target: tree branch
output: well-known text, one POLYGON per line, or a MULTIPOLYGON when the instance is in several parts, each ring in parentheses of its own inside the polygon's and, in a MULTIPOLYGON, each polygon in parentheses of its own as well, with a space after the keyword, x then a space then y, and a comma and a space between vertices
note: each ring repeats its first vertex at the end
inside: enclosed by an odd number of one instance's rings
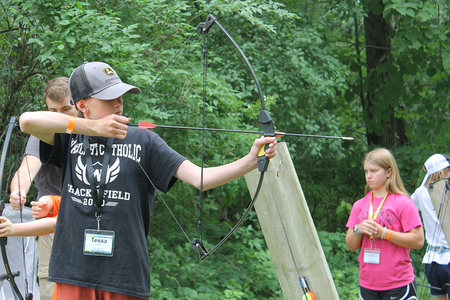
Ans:
POLYGON ((9 28, 11 29, 1 30, 0 29, 0 34, 7 33, 12 31, 16 31, 20 29, 18 28, 9 28))

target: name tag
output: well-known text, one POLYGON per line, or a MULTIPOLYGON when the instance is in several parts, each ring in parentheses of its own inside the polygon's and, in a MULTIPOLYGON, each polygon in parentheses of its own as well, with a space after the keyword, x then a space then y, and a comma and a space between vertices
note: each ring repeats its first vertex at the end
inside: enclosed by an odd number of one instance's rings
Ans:
POLYGON ((112 257, 114 249, 115 233, 114 231, 99 230, 91 229, 86 229, 84 239, 84 249, 83 253, 86 255, 103 256, 112 257))
POLYGON ((364 261, 365 263, 378 264, 380 263, 380 254, 381 250, 379 249, 364 248, 364 261))

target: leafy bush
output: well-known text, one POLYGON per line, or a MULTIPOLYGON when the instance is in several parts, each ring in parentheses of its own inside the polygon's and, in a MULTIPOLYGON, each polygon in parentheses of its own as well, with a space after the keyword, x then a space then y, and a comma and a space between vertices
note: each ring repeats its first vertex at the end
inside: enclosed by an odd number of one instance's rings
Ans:
MULTIPOLYGON (((149 256, 152 271, 151 278, 151 299, 158 299, 283 299, 277 276, 268 250, 264 241, 263 235, 256 218, 256 214, 253 210, 244 223, 215 253, 203 261, 200 261, 198 256, 189 243, 183 243, 174 248, 168 248, 164 246, 167 237, 159 235, 156 231, 148 240, 149 256)), ((214 246, 208 244, 207 247, 214 246)))

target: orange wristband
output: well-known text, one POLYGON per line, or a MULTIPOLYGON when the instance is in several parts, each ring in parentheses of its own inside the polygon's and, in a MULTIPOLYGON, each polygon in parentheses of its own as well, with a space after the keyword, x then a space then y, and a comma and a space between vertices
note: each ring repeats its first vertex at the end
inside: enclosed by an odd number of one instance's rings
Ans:
POLYGON ((391 237, 393 232, 392 230, 389 230, 389 232, 386 238, 386 240, 390 240, 391 237))
POLYGON ((74 116, 70 116, 68 127, 67 126, 66 133, 68 134, 72 134, 74 130, 75 122, 75 118, 74 116))

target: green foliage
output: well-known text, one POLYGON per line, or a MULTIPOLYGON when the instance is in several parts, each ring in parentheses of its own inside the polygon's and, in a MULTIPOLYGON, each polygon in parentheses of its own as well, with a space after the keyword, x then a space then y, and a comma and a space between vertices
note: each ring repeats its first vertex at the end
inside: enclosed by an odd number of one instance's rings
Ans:
MULTIPOLYGON (((149 239, 149 260, 152 267, 151 290, 152 299, 283 299, 271 258, 264 241, 262 232, 256 219, 256 215, 253 211, 246 222, 241 226, 236 234, 230 238, 225 245, 209 258, 200 262, 197 253, 191 247, 189 243, 180 242, 174 248, 172 239, 179 240, 179 234, 167 234, 164 228, 158 227, 149 239)), ((204 239, 208 238, 205 233, 204 239)), ((155 224, 151 224, 154 229, 155 224)))
MULTIPOLYGON (((238 43, 255 70, 277 130, 298 133, 355 137, 354 141, 285 137, 299 178, 341 298, 351 300, 358 288, 357 254, 349 252, 345 246, 346 223, 353 203, 363 197, 365 181, 361 162, 365 153, 377 145, 368 146, 368 133, 383 135, 390 131, 384 124, 394 119, 402 121, 406 141, 399 142, 401 131, 396 131, 396 139, 387 145, 395 155, 406 189, 412 193, 423 179, 422 164, 432 153, 447 153, 449 119, 449 9, 447 1, 388 0, 340 1, 291 1, 236 0, 230 1, 145 0, 65 1, 1 1, 0 20, 0 49, 2 57, 0 68, 0 125, 5 129, 10 117, 31 110, 45 110, 41 95, 46 82, 56 76, 69 76, 74 68, 85 61, 105 61, 112 65, 123 81, 141 87, 142 95, 125 97, 124 111, 135 121, 145 120, 164 125, 201 126, 203 101, 202 36, 194 31, 211 12, 238 43), (370 13, 384 18, 390 25, 389 36, 391 51, 374 70, 368 68, 365 21, 370 13), (375 95, 371 108, 365 106, 368 93, 375 95), (178 54, 180 48, 193 32, 192 38, 178 54)), ((283 299, 256 217, 252 216, 215 256, 201 263, 158 198, 154 208, 148 257, 152 266, 152 299, 283 299)), ((216 25, 207 34, 207 82, 205 95, 206 127, 258 130, 259 96, 252 78, 235 48, 216 25)), ((204 166, 216 166, 246 155, 255 136, 205 132, 205 147, 201 141, 201 132, 178 130, 155 129, 170 145, 198 165, 205 158, 204 166)), ((204 237, 208 248, 226 234, 250 200, 243 178, 202 194, 204 237)), ((200 196, 197 190, 180 182, 164 198, 190 236, 197 233, 197 212, 200 196)), ((417 278, 423 278, 422 251, 412 251, 417 278)), ((9 183, 17 165, 9 158, 5 178, 9 183)), ((9 194, 7 183, 1 194, 9 194)))
POLYGON ((359 264, 358 260, 359 250, 355 252, 350 252, 346 246, 345 239, 346 232, 332 233, 323 231, 319 231, 318 233, 320 241, 330 269, 336 288, 341 299, 358 299, 359 291, 359 264))

